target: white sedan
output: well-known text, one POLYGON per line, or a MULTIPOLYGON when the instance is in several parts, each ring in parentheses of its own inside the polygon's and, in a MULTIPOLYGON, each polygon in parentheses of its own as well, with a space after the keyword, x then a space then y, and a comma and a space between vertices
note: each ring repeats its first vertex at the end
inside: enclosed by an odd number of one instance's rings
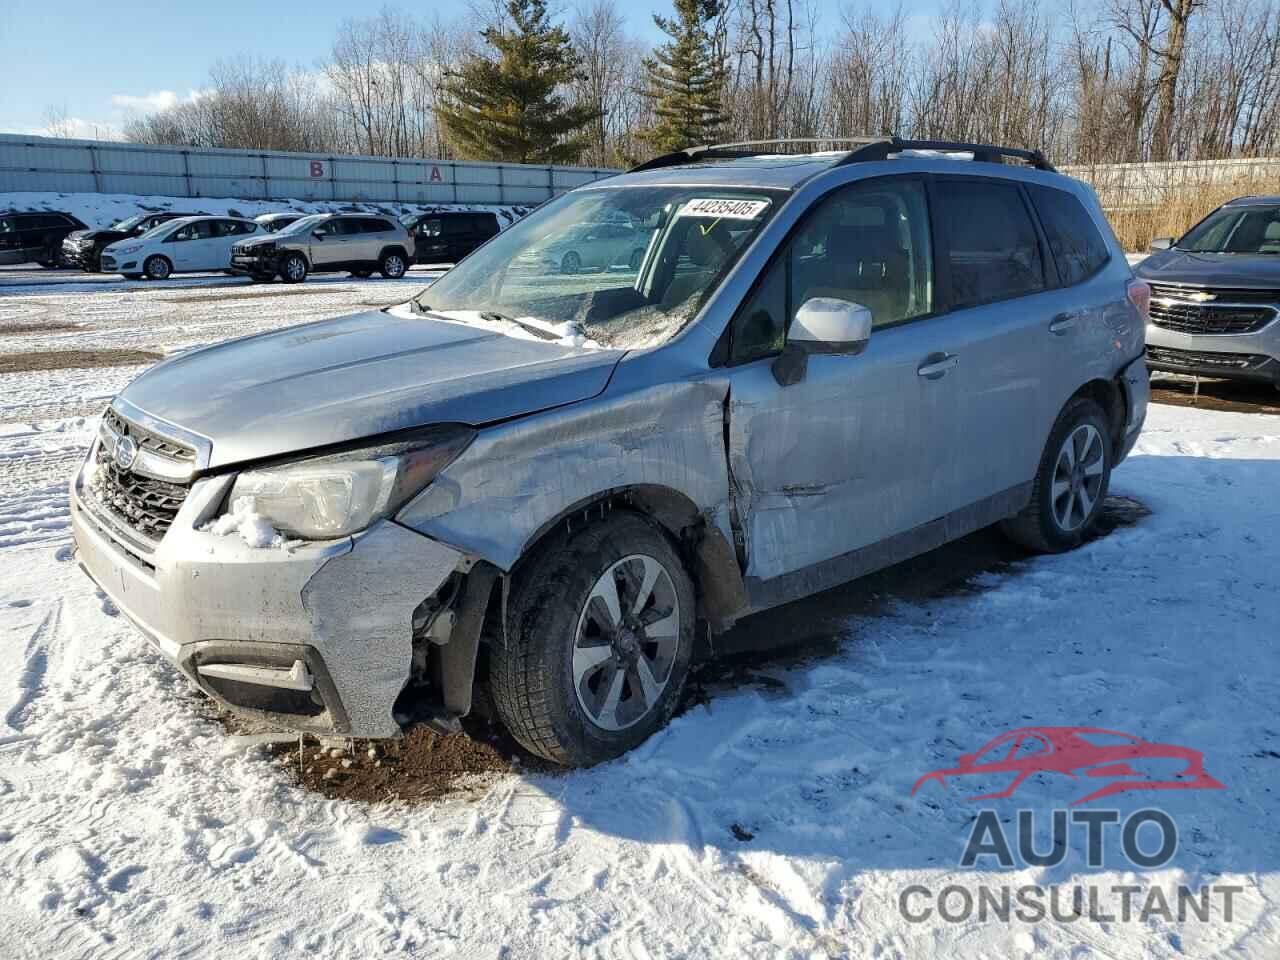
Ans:
POLYGON ((252 220, 231 217, 197 216, 168 221, 137 238, 120 241, 104 248, 101 260, 103 272, 120 273, 130 279, 144 277, 161 281, 174 273, 230 270, 231 246, 248 235, 262 232, 260 226, 252 220))

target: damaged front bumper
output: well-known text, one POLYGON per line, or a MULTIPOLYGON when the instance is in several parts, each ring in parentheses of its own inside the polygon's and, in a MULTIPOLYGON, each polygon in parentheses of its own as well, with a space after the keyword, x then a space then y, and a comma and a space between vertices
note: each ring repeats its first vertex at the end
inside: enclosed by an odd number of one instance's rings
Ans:
POLYGON ((326 542, 303 542, 284 547, 252 548, 237 536, 218 536, 198 529, 220 511, 234 476, 197 479, 167 533, 156 543, 139 540, 85 491, 86 469, 71 482, 71 516, 80 565, 108 597, 192 683, 230 710, 297 731, 372 738, 398 736, 402 730, 392 710, 410 678, 414 657, 414 610, 471 563, 461 552, 386 519, 353 536, 326 542))

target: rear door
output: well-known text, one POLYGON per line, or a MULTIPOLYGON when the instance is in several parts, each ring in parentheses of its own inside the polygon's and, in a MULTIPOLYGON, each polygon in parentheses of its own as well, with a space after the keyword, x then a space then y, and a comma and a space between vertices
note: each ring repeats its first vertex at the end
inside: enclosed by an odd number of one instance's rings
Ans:
POLYGON ((213 236, 209 246, 209 254, 212 261, 206 269, 230 269, 231 247, 254 229, 251 225, 236 220, 219 220, 214 222, 213 236))
POLYGON ((1018 181, 979 177, 937 177, 937 212, 940 264, 951 297, 944 350, 954 369, 956 432, 937 487, 941 512, 950 512, 1001 493, 1017 496, 1016 488, 1033 480, 1046 438, 1046 348, 1051 322, 1061 307, 1053 288, 1057 285, 1056 268, 1047 253, 1023 188, 1018 181))
POLYGON ((950 449, 956 425, 954 379, 946 368, 922 377, 944 340, 946 317, 935 316, 932 239, 925 182, 917 177, 890 177, 854 183, 828 194, 797 227, 730 324, 729 460, 740 547, 753 603, 760 606, 843 582, 866 555, 855 552, 911 530, 939 515, 932 486, 939 455, 950 449), (785 331, 800 304, 813 297, 832 297, 860 304, 872 312, 874 331, 861 355, 810 355, 803 380, 781 387, 770 368, 785 339, 785 331))

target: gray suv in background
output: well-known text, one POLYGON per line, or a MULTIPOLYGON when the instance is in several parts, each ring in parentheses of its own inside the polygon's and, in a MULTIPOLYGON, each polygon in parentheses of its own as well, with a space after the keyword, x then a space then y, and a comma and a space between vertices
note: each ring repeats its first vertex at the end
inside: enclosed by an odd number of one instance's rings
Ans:
POLYGON ((414 240, 410 232, 392 216, 360 214, 318 214, 303 217, 273 233, 234 245, 231 254, 232 272, 265 281, 280 277, 287 282, 301 282, 311 273, 348 272, 358 277, 370 277, 375 270, 391 280, 402 277, 413 262, 414 240))
POLYGON ((1148 332, 1148 366, 1154 370, 1273 384, 1280 389, 1280 264, 1280 196, 1247 196, 1230 201, 1210 214, 1179 239, 1161 238, 1152 243, 1152 254, 1135 269, 1152 287, 1152 297, 1148 332))
MULTIPOLYGON (((847 151, 777 156, 777 145, 711 147, 679 152, 557 198, 504 231, 409 303, 187 351, 148 370, 114 399, 70 494, 80 564, 191 682, 228 708, 296 730, 365 737, 394 737, 415 719, 456 730, 479 687, 501 721, 527 749, 561 764, 589 764, 620 755, 668 722, 679 701, 698 639, 723 631, 738 619, 853 579, 994 523, 1034 551, 1076 547, 1096 520, 1113 470, 1137 440, 1149 397, 1143 353, 1148 287, 1134 278, 1090 188, 1055 172, 1039 153, 986 146, 887 139, 850 141, 847 151), (643 255, 577 274, 533 253, 594 223, 652 224, 643 255)), ((296 249, 315 257, 307 226, 296 249)))

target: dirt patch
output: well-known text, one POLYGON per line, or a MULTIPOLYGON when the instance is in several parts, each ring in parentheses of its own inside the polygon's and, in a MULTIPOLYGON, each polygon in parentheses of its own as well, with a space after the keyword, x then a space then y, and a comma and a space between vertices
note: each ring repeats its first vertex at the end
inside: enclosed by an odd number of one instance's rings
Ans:
POLYGON ((263 285, 229 285, 213 288, 221 293, 199 293, 159 298, 163 302, 169 304, 196 304, 219 303, 239 299, 268 297, 273 298, 304 296, 333 295, 333 290, 320 287, 296 287, 274 288, 263 285))
POLYGON ((302 786, 331 798, 365 802, 420 802, 483 792, 496 777, 541 766, 500 735, 482 724, 473 724, 469 734, 441 735, 422 725, 412 728, 403 739, 375 741, 351 740, 342 748, 323 748, 314 740, 303 741, 300 764, 298 742, 274 744, 269 750, 302 786))
POLYGON ((13 354, 0 354, 0 373, 12 373, 66 369, 111 367, 149 363, 162 359, 162 355, 148 351, 119 349, 115 350, 78 350, 34 352, 13 354))
POLYGON ((1157 403, 1229 412, 1280 414, 1280 391, 1271 385, 1225 380, 1195 380, 1189 377, 1152 379, 1150 400, 1157 403))
POLYGON ((56 332, 67 332, 82 329, 81 325, 67 322, 59 322, 52 321, 43 323, 37 322, 0 324, 0 337, 13 335, 32 334, 56 332))

